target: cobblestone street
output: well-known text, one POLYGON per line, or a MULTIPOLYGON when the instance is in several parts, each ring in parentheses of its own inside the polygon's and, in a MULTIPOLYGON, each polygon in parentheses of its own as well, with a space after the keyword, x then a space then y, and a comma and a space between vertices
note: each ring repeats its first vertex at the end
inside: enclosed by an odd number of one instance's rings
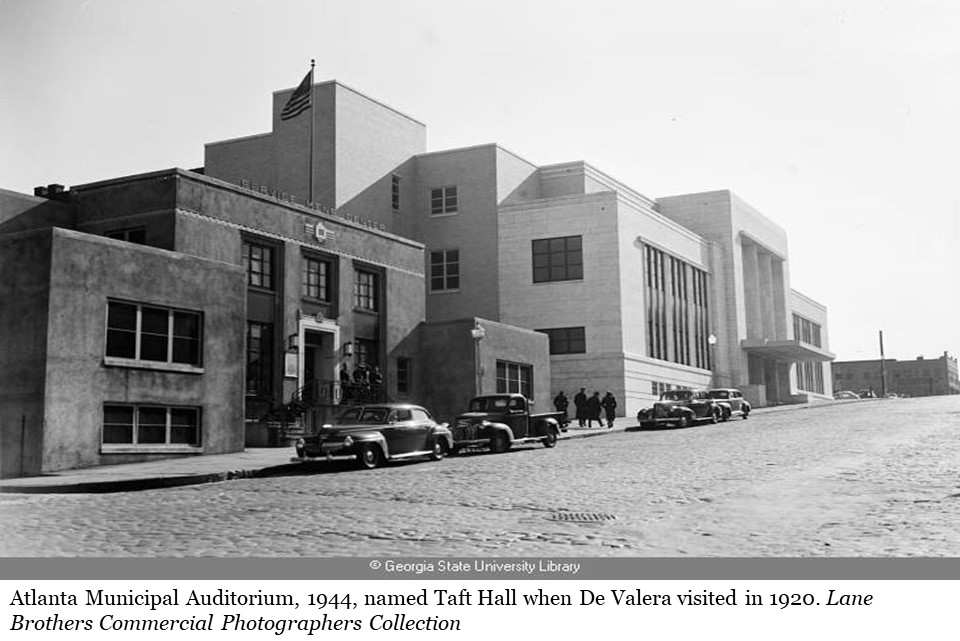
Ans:
POLYGON ((557 448, 525 447, 500 455, 478 453, 432 462, 409 463, 359 472, 347 463, 311 464, 298 473, 274 478, 240 480, 179 488, 108 494, 0 494, 0 552, 4 556, 485 556, 957 556, 960 546, 960 396, 833 404, 756 414, 750 420, 659 431, 635 431, 561 442, 557 448))

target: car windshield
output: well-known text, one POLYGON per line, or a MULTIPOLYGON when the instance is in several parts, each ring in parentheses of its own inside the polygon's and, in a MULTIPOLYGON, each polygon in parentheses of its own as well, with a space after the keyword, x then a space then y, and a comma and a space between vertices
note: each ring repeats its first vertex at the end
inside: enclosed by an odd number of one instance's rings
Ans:
POLYGON ((472 400, 469 407, 471 412, 503 412, 507 410, 509 403, 509 397, 479 397, 472 400))
POLYGON ((682 401, 690 400, 692 398, 693 394, 692 390, 674 390, 665 392, 661 396, 661 400, 682 401))
POLYGON ((338 418, 337 423, 341 425, 358 424, 381 424, 385 423, 388 412, 388 408, 353 408, 343 412, 338 418))
POLYGON ((730 398, 730 393, 726 390, 712 390, 707 393, 709 397, 717 399, 726 399, 730 398))

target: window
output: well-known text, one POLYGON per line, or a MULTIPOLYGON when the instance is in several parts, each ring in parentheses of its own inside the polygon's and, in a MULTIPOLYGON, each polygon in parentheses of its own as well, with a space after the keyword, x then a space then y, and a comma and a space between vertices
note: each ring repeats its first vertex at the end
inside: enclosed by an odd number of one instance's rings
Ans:
POLYGON ((570 327, 568 328, 542 329, 536 331, 547 334, 549 338, 549 350, 551 355, 581 353, 585 353, 585 327, 570 327))
POLYGON ((821 326, 814 322, 798 315, 794 313, 793 318, 794 339, 817 347, 821 347, 821 326))
POLYGON ((330 302, 332 268, 329 261, 313 257, 304 256, 302 274, 304 297, 326 302, 330 302))
POLYGON ((186 365, 196 367, 201 367, 201 334, 202 318, 200 313, 110 300, 107 311, 106 357, 160 363, 186 365))
POLYGON ((391 202, 393 211, 399 211, 401 207, 401 177, 396 174, 392 175, 391 190, 391 202))
POLYGON ((146 244, 146 235, 145 228, 139 227, 135 228, 116 230, 107 232, 105 236, 112 239, 122 240, 128 242, 139 244, 146 244))
POLYGON ((532 374, 533 370, 533 366, 497 360, 496 365, 496 381, 497 393, 519 393, 523 395, 527 398, 532 398, 532 374))
POLYGON ((263 396, 271 396, 273 392, 273 324, 248 321, 247 325, 246 368, 246 391, 248 395, 263 396))
POLYGON ((411 359, 406 357, 399 357, 397 360, 397 375, 396 382, 398 395, 404 396, 410 394, 411 384, 412 366, 411 359))
POLYGON ((102 437, 102 445, 108 446, 143 446, 148 447, 181 446, 200 447, 200 409, 191 407, 173 407, 119 404, 105 404, 102 437))
POLYGON ((643 263, 645 294, 647 345, 647 353, 650 357, 705 369, 712 369, 712 357, 710 344, 709 291, 708 274, 700 269, 649 245, 644 245, 643 263))
POLYGON ((246 268, 248 277, 248 286, 274 290, 274 249, 268 246, 244 241, 243 248, 242 264, 246 268))
POLYGON ((355 361, 357 365, 366 365, 371 368, 379 366, 379 346, 378 341, 367 339, 362 339, 358 338, 354 340, 355 361))
POLYGON ((440 215, 457 213, 458 209, 458 195, 456 186, 449 186, 431 189, 431 215, 440 215))
POLYGON ((805 391, 824 394, 823 368, 821 363, 813 361, 801 361, 797 363, 797 380, 798 388, 805 391))
POLYGON ((431 252, 430 281, 430 292, 454 291, 459 289, 460 278, 459 259, 459 251, 455 249, 435 251, 431 252))
POLYGON ((532 240, 533 268, 533 283, 573 280, 583 279, 582 240, 580 236, 570 236, 557 238, 532 240))
POLYGON ((357 269, 355 272, 354 303, 355 307, 365 310, 372 311, 377 311, 379 307, 378 300, 379 295, 378 274, 368 271, 357 269))

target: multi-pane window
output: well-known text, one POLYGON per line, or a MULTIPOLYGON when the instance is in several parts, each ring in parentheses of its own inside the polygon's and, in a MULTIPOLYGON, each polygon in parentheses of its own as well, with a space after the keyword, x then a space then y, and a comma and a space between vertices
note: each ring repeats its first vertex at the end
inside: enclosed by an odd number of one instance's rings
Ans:
POLYGON ((529 365, 496 360, 496 381, 497 393, 519 393, 529 399, 533 397, 533 367, 529 365))
POLYGON ((379 365, 379 343, 375 340, 357 338, 354 342, 355 357, 355 361, 358 366, 362 364, 372 368, 379 365))
POLYGON ((796 314, 793 314, 794 339, 819 347, 822 347, 821 338, 821 325, 796 314))
POLYGON ((536 330, 549 336, 549 351, 551 355, 581 353, 585 353, 585 327, 569 327, 567 328, 542 329, 536 330))
POLYGON ((430 255, 431 261, 430 270, 430 291, 435 292, 458 290, 460 282, 460 271, 459 250, 453 249, 449 250, 432 251, 430 255))
POLYGON ((400 395, 409 395, 411 387, 412 367, 411 359, 407 357, 397 357, 397 378, 396 376, 397 392, 400 395))
POLYGON ((401 207, 401 177, 394 174, 391 181, 391 202, 393 211, 399 211, 401 207))
POLYGON ((271 396, 273 391, 273 324, 248 321, 247 326, 246 357, 246 390, 247 394, 259 396, 271 396))
POLYGON ((579 235, 555 238, 532 240, 533 278, 533 283, 573 280, 583 279, 582 239, 579 235))
POLYGON ((331 265, 329 261, 307 256, 304 256, 302 273, 303 289, 303 295, 308 298, 314 299, 326 302, 330 302, 331 282, 331 265))
POLYGON ((146 233, 145 228, 141 227, 133 228, 110 231, 105 234, 106 237, 138 244, 146 244, 146 233))
POLYGON ((372 272, 360 269, 355 270, 354 291, 354 304, 356 308, 371 311, 377 311, 379 307, 378 301, 379 293, 379 278, 377 273, 372 272))
POLYGON ((248 276, 248 286, 272 290, 275 288, 274 281, 274 251, 272 247, 251 242, 244 241, 242 261, 248 276))
POLYGON ((110 357, 162 363, 201 366, 201 339, 202 317, 200 313, 110 300, 107 311, 106 356, 110 357))
POLYGON ((104 415, 102 441, 103 445, 127 445, 152 447, 170 445, 200 446, 200 408, 184 407, 170 407, 146 405, 115 404, 109 403, 104 405, 104 415))
POLYGON ((456 213, 458 210, 458 195, 456 186, 447 186, 445 187, 435 188, 431 189, 431 215, 439 215, 456 213))
POLYGON ((822 363, 814 361, 801 361, 797 363, 797 382, 799 389, 820 394, 824 393, 823 368, 822 363))
POLYGON ((644 275, 648 356, 710 370, 712 359, 709 342, 710 330, 708 277, 707 273, 683 261, 649 245, 644 245, 644 275))

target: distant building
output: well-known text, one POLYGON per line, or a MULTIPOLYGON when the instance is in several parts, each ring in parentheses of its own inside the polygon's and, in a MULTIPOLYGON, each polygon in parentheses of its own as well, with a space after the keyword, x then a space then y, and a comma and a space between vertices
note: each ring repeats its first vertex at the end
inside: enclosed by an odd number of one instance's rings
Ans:
MULTIPOLYGON (((884 359, 883 364, 886 392, 911 397, 956 394, 960 394, 960 378, 958 378, 958 362, 956 357, 945 352, 938 358, 925 358, 921 356, 911 361, 899 361, 895 359, 884 359)), ((858 392, 870 389, 879 396, 883 388, 881 373, 881 362, 878 360, 838 361, 833 362, 834 389, 858 392)))

